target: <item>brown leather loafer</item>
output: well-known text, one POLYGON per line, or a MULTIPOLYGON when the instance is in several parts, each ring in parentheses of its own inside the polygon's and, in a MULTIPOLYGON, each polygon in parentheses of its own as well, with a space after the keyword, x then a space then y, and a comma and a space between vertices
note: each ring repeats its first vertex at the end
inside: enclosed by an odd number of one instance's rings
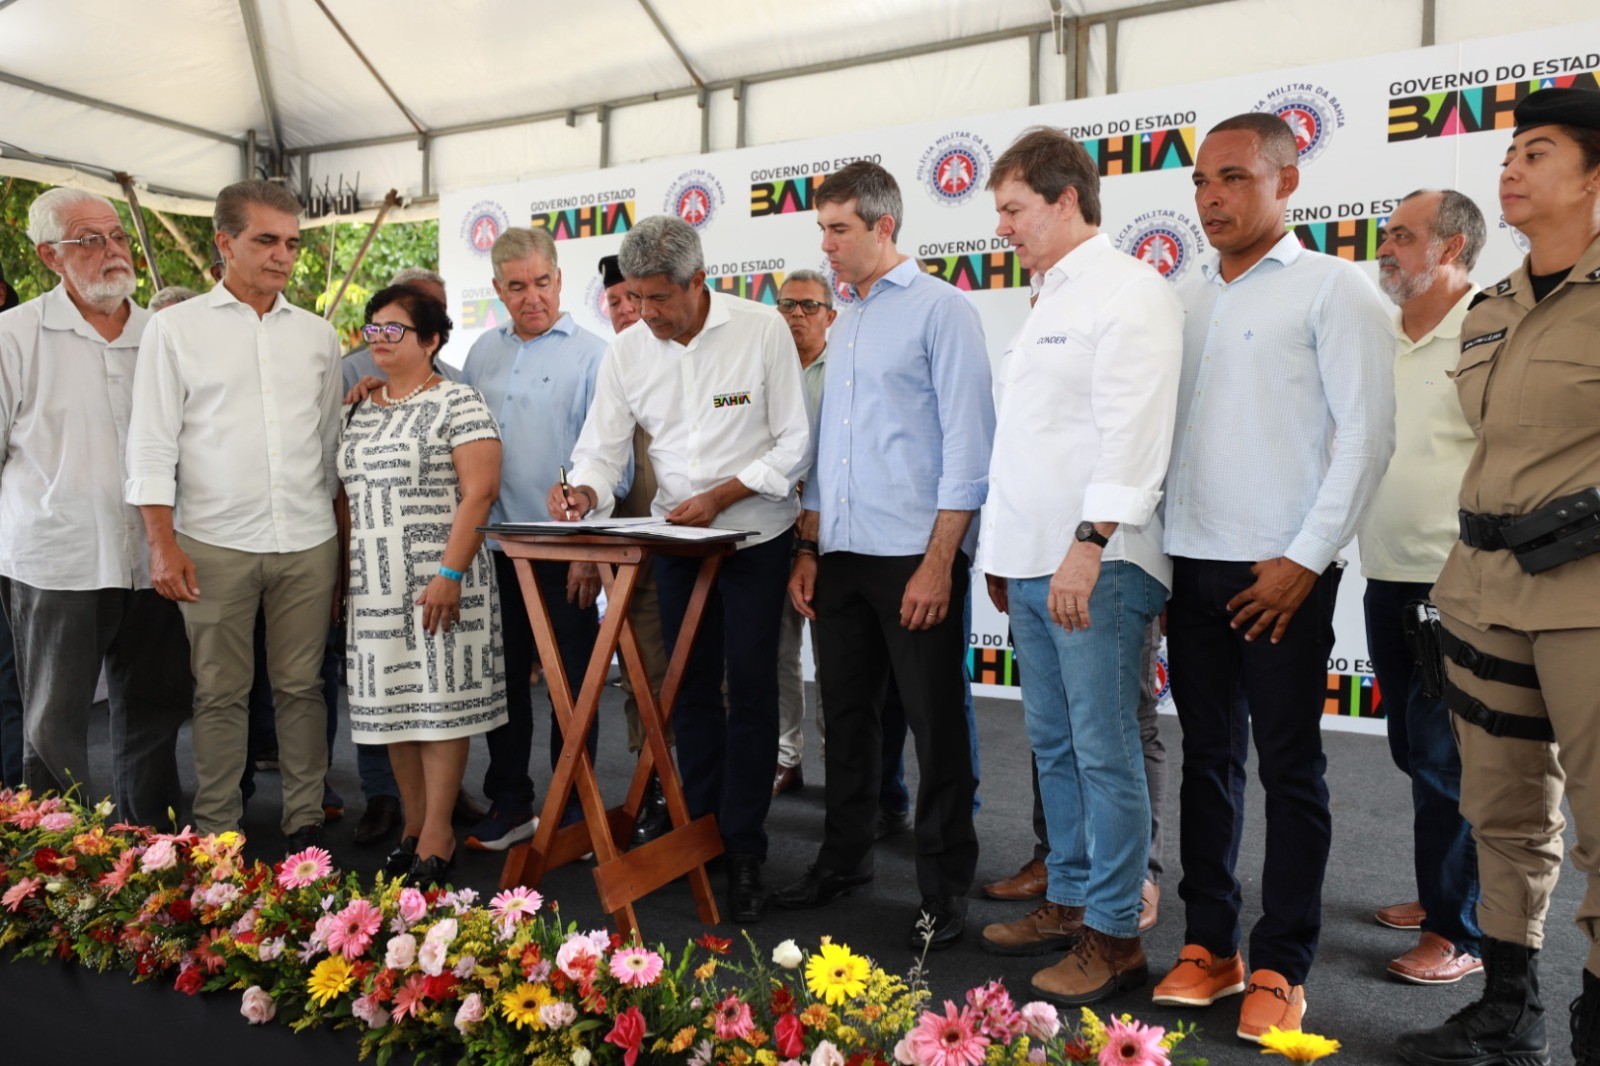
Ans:
POLYGON ((804 784, 803 768, 799 765, 791 767, 779 765, 776 769, 771 793, 774 797, 803 788, 804 784))
POLYGON ((1437 985, 1454 983, 1471 974, 1483 972, 1483 962, 1479 957, 1458 949, 1448 940, 1431 932, 1423 932, 1417 945, 1388 964, 1387 971, 1391 976, 1406 982, 1423 985, 1437 985))
POLYGON ((1147 879, 1143 883, 1141 891, 1141 910, 1138 925, 1138 929, 1141 934, 1151 929, 1158 922, 1161 891, 1159 885, 1147 879))
POLYGON ((1043 896, 1047 886, 1047 873, 1044 861, 1040 859, 1031 859, 1014 874, 1002 880, 983 886, 982 891, 988 898, 1007 901, 1029 901, 1043 896))
POLYGON ((1402 930, 1413 930, 1420 929, 1426 913, 1420 902, 1413 901, 1384 907, 1377 910, 1374 916, 1378 923, 1387 927, 1402 930))

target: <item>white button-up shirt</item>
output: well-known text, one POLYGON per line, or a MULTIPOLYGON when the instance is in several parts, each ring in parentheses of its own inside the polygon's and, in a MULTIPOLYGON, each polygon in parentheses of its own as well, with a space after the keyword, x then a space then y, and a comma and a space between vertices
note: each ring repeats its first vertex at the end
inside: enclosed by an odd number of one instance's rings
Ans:
POLYGON ((979 541, 979 566, 985 573, 1027 579, 1055 573, 1073 543, 1076 526, 1083 521, 1120 523, 1101 556, 1104 561, 1128 560, 1171 587, 1171 563, 1162 551, 1162 527, 1157 511, 1169 456, 1182 356, 1183 310, 1170 285, 1150 266, 1113 248, 1108 237, 1099 234, 1075 248, 1038 279, 1038 300, 995 368, 997 422, 979 541))
POLYGON ((1374 284, 1350 261, 1303 250, 1291 232, 1249 269, 1231 281, 1223 280, 1215 252, 1178 290, 1185 309, 1184 367, 1164 507, 1165 545, 1169 555, 1206 560, 1258 562, 1283 556, 1320 575, 1352 537, 1394 450, 1393 332, 1389 313, 1374 284))
POLYGON ((651 513, 662 517, 686 500, 734 477, 757 494, 733 504, 714 519, 715 526, 758 532, 740 546, 760 544, 791 527, 799 511, 795 483, 810 461, 810 429, 796 348, 786 324, 775 310, 756 302, 712 292, 705 326, 686 345, 657 339, 641 321, 614 338, 597 378, 595 398, 573 453, 569 482, 589 486, 608 502, 626 476, 637 424, 652 436, 649 454, 659 484, 651 513))
POLYGON ((1396 450, 1358 532, 1359 552, 1363 576, 1373 579, 1431 584, 1437 579, 1459 534, 1457 511, 1461 481, 1478 442, 1463 414, 1455 386, 1449 375, 1460 361, 1460 339, 1469 304, 1476 292, 1476 288, 1464 295, 1432 331, 1414 343, 1404 332, 1398 309, 1394 317, 1395 351, 1396 450))
POLYGON ((140 345, 128 447, 126 497, 131 504, 175 506, 174 528, 195 540, 220 547, 259 553, 295 552, 315 547, 337 534, 330 501, 339 487, 334 463, 340 432, 341 375, 339 345, 333 329, 319 317, 289 304, 281 295, 264 318, 219 284, 208 294, 164 310, 150 320, 140 345))
POLYGON ((122 501, 123 455, 127 443, 136 353, 149 312, 133 304, 120 337, 108 343, 82 316, 63 286, 58 287, 0 316, 0 574, 37 588, 62 591, 149 587, 148 562, 139 512, 122 501))

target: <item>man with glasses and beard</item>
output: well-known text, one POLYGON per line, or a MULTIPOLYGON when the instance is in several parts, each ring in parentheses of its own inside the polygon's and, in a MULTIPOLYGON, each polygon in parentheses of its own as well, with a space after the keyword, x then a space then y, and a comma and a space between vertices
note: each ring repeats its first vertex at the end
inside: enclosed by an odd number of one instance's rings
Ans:
POLYGON ((1449 710, 1442 699, 1426 697, 1401 625, 1407 603, 1427 598, 1458 535, 1457 494, 1476 443, 1448 376, 1459 360, 1461 331, 1476 288, 1468 278, 1485 238, 1485 223, 1474 201, 1454 190, 1419 190, 1406 196, 1389 216, 1380 245, 1380 289, 1399 307, 1395 319, 1396 448, 1358 531, 1369 649, 1381 693, 1393 761, 1411 779, 1417 902, 1380 908, 1377 922, 1393 928, 1421 930, 1418 944, 1389 963, 1388 972, 1398 980, 1425 985, 1451 983, 1484 968, 1479 954, 1480 931, 1474 913, 1479 894, 1476 849, 1459 807, 1461 767, 1449 710))
POLYGON ((23 782, 37 791, 80 787, 79 799, 93 804, 105 791, 89 774, 88 717, 103 664, 109 682, 114 796, 121 818, 150 825, 165 824, 182 803, 175 753, 177 731, 190 710, 192 691, 182 620, 175 605, 153 591, 137 511, 122 500, 122 474, 130 416, 134 365, 148 314, 129 299, 137 284, 128 235, 111 203, 88 192, 57 187, 40 195, 29 208, 28 233, 42 262, 62 279, 57 287, 0 318, 0 596, 13 629, 24 707, 23 782))

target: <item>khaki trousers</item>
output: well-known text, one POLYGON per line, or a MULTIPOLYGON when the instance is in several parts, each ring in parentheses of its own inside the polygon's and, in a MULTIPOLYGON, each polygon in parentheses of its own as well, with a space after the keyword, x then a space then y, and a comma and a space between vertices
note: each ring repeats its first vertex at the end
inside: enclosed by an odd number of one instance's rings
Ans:
MULTIPOLYGON (((658 694, 668 666, 668 655, 664 646, 656 581, 653 566, 647 565, 640 568, 629 609, 629 614, 651 686, 658 694)), ((621 674, 621 683, 626 694, 625 707, 629 752, 638 753, 644 746, 644 733, 630 675, 624 664, 621 674)), ((666 736, 669 746, 675 742, 674 730, 669 725, 666 736)))
POLYGON ((1483 680, 1447 660, 1448 676, 1455 685, 1497 712, 1549 718, 1557 743, 1496 737, 1452 714, 1452 722, 1462 761, 1461 808, 1477 842, 1481 896, 1477 913, 1484 935, 1536 948, 1542 945, 1544 921, 1563 855, 1561 799, 1565 791, 1577 832, 1572 864, 1589 879, 1575 920, 1591 944, 1585 966, 1600 975, 1600 688, 1593 683, 1594 664, 1600 660, 1600 628, 1524 632, 1500 627, 1480 629, 1440 612, 1448 631, 1485 653, 1536 667, 1541 687, 1534 689, 1483 680))
POLYGON ((209 545, 180 534, 178 543, 194 562, 201 599, 180 605, 189 639, 196 690, 193 735, 197 788, 194 804, 195 825, 202 834, 238 829, 243 809, 240 781, 245 768, 248 727, 247 698, 254 672, 253 635, 258 602, 265 613, 268 672, 273 686, 283 797, 281 825, 285 835, 322 822, 321 795, 328 762, 326 727, 328 710, 322 694, 321 668, 330 620, 338 559, 336 537, 303 552, 253 553, 209 545))

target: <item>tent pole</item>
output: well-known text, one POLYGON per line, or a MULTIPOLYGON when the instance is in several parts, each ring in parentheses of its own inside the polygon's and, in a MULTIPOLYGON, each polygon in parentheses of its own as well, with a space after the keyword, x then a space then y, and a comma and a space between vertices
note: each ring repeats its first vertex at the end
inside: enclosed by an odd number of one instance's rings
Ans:
POLYGON ((155 291, 165 287, 156 259, 155 253, 133 183, 132 176, 124 172, 117 172, 113 176, 123 190, 129 204, 137 233, 144 251, 155 291))
POLYGON ((331 321, 355 273, 359 268, 388 212, 401 201, 397 190, 390 189, 376 215, 362 244, 345 274, 334 297, 324 314, 325 320, 331 321))

